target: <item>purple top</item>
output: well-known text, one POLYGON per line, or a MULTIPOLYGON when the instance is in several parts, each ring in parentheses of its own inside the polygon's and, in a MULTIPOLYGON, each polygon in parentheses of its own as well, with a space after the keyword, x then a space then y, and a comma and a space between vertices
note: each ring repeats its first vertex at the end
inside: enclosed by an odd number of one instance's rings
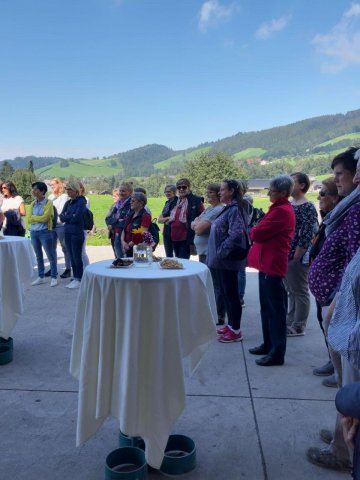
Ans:
POLYGON ((311 265, 309 271, 308 279, 310 291, 322 306, 329 305, 340 285, 344 270, 353 257, 356 253, 360 245, 360 202, 350 208, 347 214, 339 225, 326 239, 319 254, 311 265))
MULTIPOLYGON (((209 237, 207 257, 207 265, 212 268, 228 270, 238 270, 245 264, 246 260, 231 260, 226 258, 231 251, 241 246, 241 238, 245 228, 243 216, 240 212, 236 201, 232 201, 231 205, 224 207, 223 211, 219 215, 212 223, 209 237)), ((245 211, 243 214, 246 221, 248 221, 248 215, 245 211)))

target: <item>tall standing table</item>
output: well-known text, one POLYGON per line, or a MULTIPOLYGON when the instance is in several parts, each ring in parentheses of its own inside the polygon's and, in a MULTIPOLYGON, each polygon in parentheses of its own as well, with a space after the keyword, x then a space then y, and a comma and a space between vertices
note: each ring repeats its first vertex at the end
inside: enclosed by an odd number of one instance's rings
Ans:
POLYGON ((76 310, 70 369, 72 375, 79 379, 79 396, 77 430, 77 445, 81 445, 95 433, 108 416, 118 417, 122 432, 131 436, 141 436, 145 442, 147 463, 156 468, 160 467, 168 437, 175 422, 185 408, 185 396, 183 359, 188 357, 191 370, 196 366, 209 341, 215 337, 216 308, 210 272, 206 266, 198 262, 180 260, 185 267, 181 270, 162 270, 157 263, 145 268, 134 267, 119 269, 110 269, 111 260, 91 264, 86 268, 81 284, 76 310))
POLYGON ((14 236, 6 236, 0 240, 0 264, 1 268, 0 283, 0 337, 7 339, 19 318, 24 310, 24 291, 25 285, 32 278, 35 260, 33 251, 30 240, 26 238, 14 236))

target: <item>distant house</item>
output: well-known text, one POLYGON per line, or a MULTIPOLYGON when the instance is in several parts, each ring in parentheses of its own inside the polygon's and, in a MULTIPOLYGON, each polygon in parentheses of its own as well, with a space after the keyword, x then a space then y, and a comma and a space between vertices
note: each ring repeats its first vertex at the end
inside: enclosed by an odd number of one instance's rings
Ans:
POLYGON ((259 193, 264 190, 269 188, 270 184, 270 179, 250 179, 252 180, 248 180, 248 192, 253 193, 259 193))
POLYGON ((106 190, 99 192, 99 195, 110 195, 113 193, 109 190, 106 190))

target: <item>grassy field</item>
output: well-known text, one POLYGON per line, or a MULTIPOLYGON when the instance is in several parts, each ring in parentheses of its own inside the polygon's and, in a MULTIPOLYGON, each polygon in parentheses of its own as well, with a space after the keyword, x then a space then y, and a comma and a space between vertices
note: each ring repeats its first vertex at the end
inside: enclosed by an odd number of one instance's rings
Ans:
MULTIPOLYGON (((112 204, 112 197, 109 195, 88 195, 90 203, 90 208, 94 216, 94 221, 97 229, 106 229, 105 218, 109 209, 112 204)), ((165 202, 165 198, 148 198, 148 205, 152 213, 152 218, 158 218, 161 212, 165 202)), ((87 243, 89 245, 110 245, 110 242, 107 236, 106 232, 98 232, 88 238, 87 243)), ((254 201, 253 205, 257 208, 262 208, 266 213, 270 204, 268 197, 254 197, 254 201)), ((306 197, 315 204, 317 200, 317 194, 310 194, 306 197)), ((27 204, 27 217, 29 213, 29 207, 27 204)), ((162 244, 162 238, 160 235, 161 242, 162 244)))
POLYGON ((238 152, 232 155, 232 157, 236 160, 245 160, 257 157, 261 157, 266 151, 265 149, 259 148, 248 148, 246 149, 238 152))
POLYGON ((87 160, 83 159, 78 163, 69 161, 69 166, 64 168, 60 167, 60 162, 41 168, 36 170, 36 174, 44 176, 44 175, 48 178, 56 177, 65 178, 69 178, 70 176, 79 177, 99 177, 117 175, 123 168, 118 164, 114 167, 110 165, 111 160, 108 159, 104 160, 87 160))
POLYGON ((360 134, 358 131, 357 133, 353 133, 344 135, 334 138, 330 140, 317 145, 317 147, 320 147, 335 144, 338 142, 345 140, 348 140, 353 142, 355 140, 358 142, 360 142, 360 134))

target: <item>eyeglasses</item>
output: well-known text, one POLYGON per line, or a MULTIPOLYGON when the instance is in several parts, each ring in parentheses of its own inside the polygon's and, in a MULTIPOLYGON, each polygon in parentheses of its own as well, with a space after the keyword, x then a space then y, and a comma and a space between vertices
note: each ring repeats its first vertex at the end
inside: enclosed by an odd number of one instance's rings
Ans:
POLYGON ((7 189, 9 188, 7 186, 3 186, 2 189, 2 190, 7 189))
POLYGON ((164 191, 165 194, 170 194, 173 192, 169 190, 168 191, 164 191))
POLYGON ((178 188, 176 189, 181 190, 185 190, 189 187, 185 185, 180 185, 176 187, 178 188))
POLYGON ((324 197, 330 195, 329 192, 323 191, 319 191, 319 195, 320 197, 324 197))
POLYGON ((273 189, 268 189, 268 193, 271 193, 269 194, 274 193, 278 193, 278 191, 273 189))

